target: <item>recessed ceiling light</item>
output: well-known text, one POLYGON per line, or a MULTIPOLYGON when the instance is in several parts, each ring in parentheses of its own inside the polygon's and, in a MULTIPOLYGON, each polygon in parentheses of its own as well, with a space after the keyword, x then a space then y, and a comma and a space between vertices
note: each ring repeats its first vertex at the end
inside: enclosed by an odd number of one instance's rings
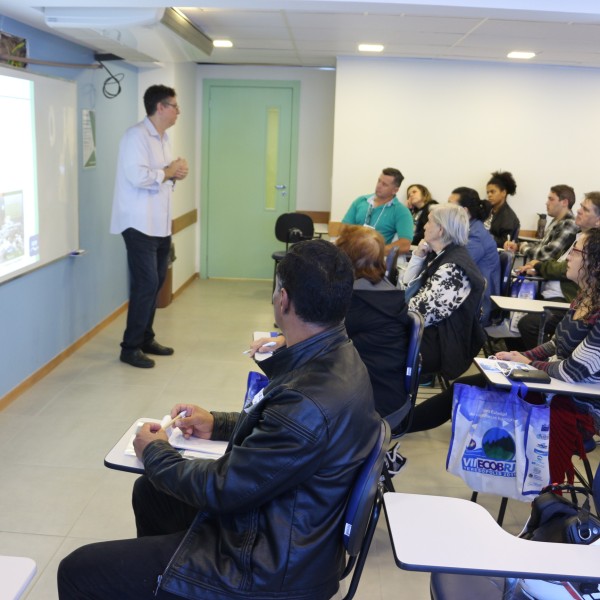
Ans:
POLYGON ((384 46, 380 44, 359 44, 358 49, 359 51, 364 52, 382 52, 384 48, 384 46))
POLYGON ((508 59, 509 58, 516 59, 523 59, 525 60, 530 59, 536 56, 537 55, 533 52, 515 51, 513 51, 507 54, 508 59))
POLYGON ((229 48, 233 47, 233 43, 229 40, 222 39, 220 40, 214 40, 213 42, 213 46, 219 48, 229 48))

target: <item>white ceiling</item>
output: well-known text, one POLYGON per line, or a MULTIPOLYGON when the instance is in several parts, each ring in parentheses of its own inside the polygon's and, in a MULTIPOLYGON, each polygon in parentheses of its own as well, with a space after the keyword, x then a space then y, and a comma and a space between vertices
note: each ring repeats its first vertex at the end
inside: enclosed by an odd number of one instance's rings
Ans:
MULTIPOLYGON (((596 0, 439 0, 433 3, 414 0, 410 5, 390 1, 316 0, 214 0, 180 10, 211 39, 224 38, 233 41, 234 49, 214 49, 210 57, 176 38, 161 25, 109 28, 98 27, 87 31, 62 29, 53 31, 64 37, 75 39, 101 52, 111 52, 134 61, 171 61, 190 60, 206 63, 231 64, 252 64, 335 67, 337 56, 358 56, 357 43, 382 43, 386 50, 377 56, 509 62, 505 55, 512 50, 534 51, 537 56, 530 63, 600 68, 600 1, 596 0), (133 52, 129 57, 126 48, 133 52)), ((49 29, 44 22, 42 0, 3 0, 0 13, 42 29, 49 29)), ((111 0, 45 0, 45 7, 100 7, 114 12, 129 6, 165 8, 158 0, 111 0)))

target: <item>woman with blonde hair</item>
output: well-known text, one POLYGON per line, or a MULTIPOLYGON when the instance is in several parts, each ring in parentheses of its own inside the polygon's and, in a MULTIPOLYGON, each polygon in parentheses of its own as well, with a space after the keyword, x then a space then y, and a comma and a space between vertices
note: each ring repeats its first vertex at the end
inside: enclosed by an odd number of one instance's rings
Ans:
POLYGON ((423 363, 422 369, 424 374, 433 374, 439 372, 448 379, 454 379, 466 370, 483 345, 484 335, 480 322, 480 306, 485 285, 485 280, 466 249, 469 231, 469 217, 463 208, 454 204, 432 206, 424 232, 424 238, 413 253, 403 277, 409 309, 419 312, 425 320, 425 328, 421 348, 423 363))

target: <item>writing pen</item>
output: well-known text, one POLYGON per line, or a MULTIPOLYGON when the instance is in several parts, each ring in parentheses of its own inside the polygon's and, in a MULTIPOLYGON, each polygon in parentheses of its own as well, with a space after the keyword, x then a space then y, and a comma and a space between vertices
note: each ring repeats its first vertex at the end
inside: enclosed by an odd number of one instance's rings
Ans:
MULTIPOLYGON (((262 345, 261 347, 272 347, 276 345, 276 342, 272 341, 274 342, 268 342, 262 345)), ((243 351, 243 354, 248 354, 253 350, 249 349, 245 351, 243 351)))
POLYGON ((174 424, 178 419, 186 417, 186 410, 185 410, 181 412, 175 417, 165 424, 163 426, 161 423, 161 429, 166 430, 174 425, 174 424))

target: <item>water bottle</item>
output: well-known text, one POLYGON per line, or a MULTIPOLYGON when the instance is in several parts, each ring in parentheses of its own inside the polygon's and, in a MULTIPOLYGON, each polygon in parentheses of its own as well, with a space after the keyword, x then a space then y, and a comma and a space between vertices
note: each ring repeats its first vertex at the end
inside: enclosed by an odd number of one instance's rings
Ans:
POLYGON ((538 217, 536 236, 537 239, 543 239, 545 232, 546 225, 547 219, 547 215, 544 213, 538 213, 538 217))

